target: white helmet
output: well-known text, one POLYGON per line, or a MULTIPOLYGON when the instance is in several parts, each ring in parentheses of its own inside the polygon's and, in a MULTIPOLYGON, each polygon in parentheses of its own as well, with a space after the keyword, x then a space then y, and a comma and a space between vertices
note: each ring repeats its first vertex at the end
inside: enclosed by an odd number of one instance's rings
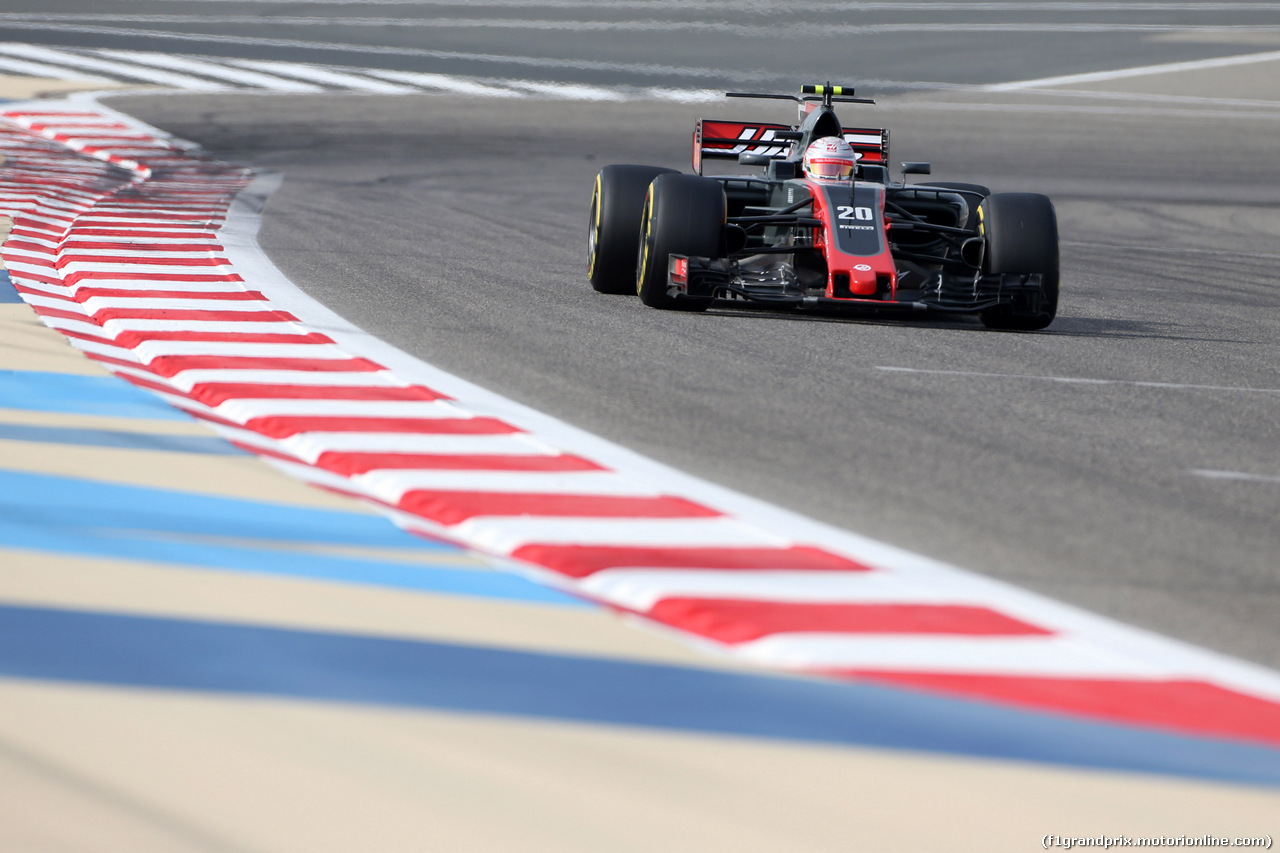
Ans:
POLYGON ((846 181, 853 180, 857 161, 861 157, 846 140, 840 137, 825 137, 812 142, 804 153, 803 168, 806 176, 812 179, 824 181, 846 181))

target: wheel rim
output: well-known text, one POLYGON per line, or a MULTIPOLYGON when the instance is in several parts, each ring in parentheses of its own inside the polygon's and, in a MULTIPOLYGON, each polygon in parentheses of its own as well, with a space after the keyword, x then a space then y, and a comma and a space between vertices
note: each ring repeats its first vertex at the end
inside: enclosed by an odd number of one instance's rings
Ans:
POLYGON ((589 218, 588 251, 588 278, 593 277, 595 272, 598 238, 600 227, 601 210, 600 205, 600 179, 598 175, 593 193, 589 218))
POLYGON ((651 211, 652 188, 651 186, 645 198, 645 203, 642 213, 642 236, 639 247, 639 255, 637 265, 637 283, 636 288, 638 296, 642 293, 647 272, 647 265, 651 232, 651 224, 652 220, 651 211))

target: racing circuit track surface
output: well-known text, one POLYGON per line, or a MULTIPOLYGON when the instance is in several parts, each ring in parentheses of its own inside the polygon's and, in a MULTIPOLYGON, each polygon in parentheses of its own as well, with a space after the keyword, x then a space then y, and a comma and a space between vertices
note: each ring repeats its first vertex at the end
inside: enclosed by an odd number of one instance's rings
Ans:
MULTIPOLYGON (((1247 102, 1137 101, 970 91, 897 96, 844 119, 893 129, 892 160, 932 160, 935 179, 984 182, 998 191, 1040 191, 1055 199, 1063 243, 1063 301, 1058 320, 1043 334, 991 333, 969 320, 901 321, 812 317, 717 306, 703 316, 652 311, 633 298, 596 295, 585 280, 585 218, 591 180, 604 163, 639 162, 687 168, 689 134, 695 116, 786 120, 791 108, 764 103, 628 104, 419 97, 330 96, 270 99, 218 95, 115 99, 111 104, 232 160, 284 172, 285 181, 268 206, 260 243, 296 284, 356 324, 432 364, 693 474, 827 522, 1188 641, 1280 667, 1280 475, 1275 450, 1280 421, 1280 312, 1276 311, 1280 153, 1274 143, 1279 110, 1247 102)), ((1247 100, 1255 74, 1246 67, 1197 82, 1247 100)))

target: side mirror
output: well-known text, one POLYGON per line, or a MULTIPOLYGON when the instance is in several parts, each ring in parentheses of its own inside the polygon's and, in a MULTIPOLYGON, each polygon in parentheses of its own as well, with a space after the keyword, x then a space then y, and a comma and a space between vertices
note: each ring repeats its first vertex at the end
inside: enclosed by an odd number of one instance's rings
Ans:
POLYGON ((798 164, 796 162, 787 160, 774 160, 767 166, 766 177, 770 180, 780 181, 783 180, 793 179, 798 177, 798 164))
POLYGON ((885 184, 889 183, 889 171, 885 165, 868 163, 860 166, 860 171, 863 181, 885 184))
POLYGON ((931 163, 927 162, 904 162, 900 165, 903 176, 910 174, 928 175, 931 174, 931 163))
POLYGON ((753 166, 767 166, 773 158, 766 154, 759 154, 743 152, 738 154, 738 162, 740 165, 753 166))

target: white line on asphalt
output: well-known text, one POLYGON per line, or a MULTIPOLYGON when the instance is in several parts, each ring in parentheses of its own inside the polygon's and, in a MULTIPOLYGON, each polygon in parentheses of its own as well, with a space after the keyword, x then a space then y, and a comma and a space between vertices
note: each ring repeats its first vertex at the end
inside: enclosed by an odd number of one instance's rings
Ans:
POLYGON ((684 103, 693 103, 719 101, 724 99, 723 90, 652 87, 639 91, 640 97, 684 103))
POLYGON ((67 66, 108 73, 153 83, 191 90, 218 91, 225 90, 225 86, 187 75, 88 57, 73 53, 35 46, 9 43, 0 45, 0 53, 36 60, 54 65, 67 66))
POLYGON ((416 91, 409 87, 317 66, 262 60, 227 60, 232 64, 248 68, 322 84, 378 94, 406 94, 416 91))
POLYGON ((988 378, 1034 380, 1068 384, 1099 386, 1121 386, 1181 390, 1196 390, 1275 395, 1280 393, 1280 388, 1254 388, 1235 386, 1222 386, 1182 383, 1084 378, 1085 377, 1069 377, 948 370, 918 369, 894 366, 875 366, 876 370, 899 373, 988 378))
POLYGON ((1193 469, 1188 472, 1195 476, 1210 479, 1216 479, 1268 483, 1280 483, 1280 476, 1270 475, 1259 475, 1240 472, 1206 469, 1193 469))
POLYGON ((596 86, 565 83, 546 83, 531 81, 519 81, 511 80, 507 85, 536 94, 547 95, 575 100, 600 101, 611 101, 622 100, 624 96, 618 91, 596 86))
POLYGON ((1022 112, 1033 113, 1132 116, 1169 117, 1202 120, 1226 118, 1275 120, 1280 117, 1280 110, 1255 110, 1249 111, 1225 109, 1216 110, 1167 107, 1080 105, 1070 105, 1042 103, 1028 104, 1010 103, 948 102, 912 101, 900 104, 880 103, 881 108, 920 110, 1022 112))
POLYGON ((231 67, 189 57, 138 51, 99 50, 98 54, 126 61, 190 72, 204 76, 218 78, 245 85, 263 88, 274 91, 300 93, 315 93, 325 91, 322 87, 269 74, 231 67))
POLYGON ((697 67, 664 65, 659 63, 625 63, 590 60, 475 53, 418 48, 257 37, 175 32, 160 30, 144 30, 110 26, 86 27, 70 24, 34 24, 23 22, 5 22, 5 29, 29 29, 109 36, 133 36, 156 40, 190 41, 213 44, 228 44, 330 51, 360 54, 410 56, 447 60, 594 71, 621 72, 654 76, 712 77, 745 76, 748 72, 697 67))
POLYGON ((82 71, 45 63, 30 61, 7 56, 0 56, 0 70, 19 73, 41 78, 64 80, 79 80, 96 83, 110 83, 117 82, 107 78, 96 76, 82 71))
POLYGON ((471 79, 441 74, 375 69, 365 69, 365 73, 375 77, 396 82, 409 84, 420 88, 433 89, 470 95, 495 97, 521 97, 523 93, 506 88, 497 83, 484 83, 471 79))
POLYGON ((1085 241, 1061 241, 1060 246, 1069 246, 1119 251, 1128 253, 1141 251, 1154 252, 1167 255, 1192 254, 1263 260, 1280 260, 1280 254, 1247 252, 1228 250, 1215 250, 1186 247, 1170 247, 1143 245, 1122 245, 1085 241))
MULTIPOLYGON (((607 87, 564 82, 490 78, 368 68, 352 69, 290 63, 273 63, 271 73, 223 64, 230 61, 245 66, 249 61, 223 60, 152 52, 117 50, 93 50, 93 56, 184 72, 275 92, 320 93, 328 90, 305 79, 345 88, 389 94, 409 94, 422 90, 495 97, 523 97, 529 95, 575 100, 598 101, 619 101, 638 98, 652 98, 681 102, 717 100, 724 96, 717 90, 669 88, 607 87)), ((81 70, 6 56, 0 53, 0 69, 52 79, 71 79, 95 83, 117 83, 122 81, 91 74, 81 70)))
POLYGON ((1212 59, 1141 66, 1114 70, 1043 78, 992 85, 985 87, 988 91, 1011 91, 1052 86, 1097 82, 1134 77, 1235 66, 1280 60, 1280 51, 1265 52, 1224 57, 1212 59))
POLYGON ((1141 101, 1187 105, 1198 105, 1224 107, 1280 109, 1280 100, 1271 100, 1231 98, 1218 96, 1212 97, 1134 92, 1118 92, 1099 90, 1075 89, 1050 89, 1036 94, 1105 100, 1141 101))

